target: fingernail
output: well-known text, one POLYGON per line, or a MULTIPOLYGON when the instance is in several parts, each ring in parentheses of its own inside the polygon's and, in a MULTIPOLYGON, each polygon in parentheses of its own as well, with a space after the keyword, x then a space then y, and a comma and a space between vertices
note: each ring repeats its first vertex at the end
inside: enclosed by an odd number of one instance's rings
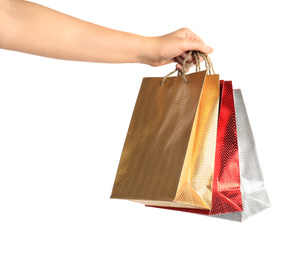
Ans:
POLYGON ((211 52, 214 50, 212 47, 208 46, 207 49, 210 53, 211 52))

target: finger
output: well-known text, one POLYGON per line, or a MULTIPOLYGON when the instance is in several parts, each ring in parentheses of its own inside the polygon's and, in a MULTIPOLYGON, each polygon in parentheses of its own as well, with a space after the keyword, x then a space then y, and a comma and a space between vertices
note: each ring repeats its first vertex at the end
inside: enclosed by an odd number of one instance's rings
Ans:
POLYGON ((195 40, 185 39, 183 42, 183 46, 185 51, 192 50, 194 50, 199 51, 203 53, 208 54, 212 53, 214 51, 213 48, 206 44, 203 40, 199 39, 195 40))
POLYGON ((187 64, 187 62, 185 67, 187 71, 195 65, 192 63, 187 64))
MULTIPOLYGON (((193 58, 191 58, 189 63, 187 58, 186 63, 186 68, 188 68, 192 67, 195 63, 193 62, 193 58)), ((176 61, 182 64, 183 64, 184 60, 182 57, 182 55, 177 57, 176 56, 176 61)))
MULTIPOLYGON (((183 72, 183 68, 182 64, 178 63, 176 66, 176 69, 182 72, 183 72)), ((187 68, 186 66, 185 72, 187 73, 188 72, 190 68, 187 68)))
POLYGON ((189 53, 185 52, 181 54, 181 56, 184 60, 185 59, 187 58, 186 63, 192 63, 193 61, 193 57, 194 56, 190 55, 189 56, 187 59, 188 54, 189 53))
POLYGON ((180 71, 183 71, 183 67, 179 62, 176 66, 176 69, 180 71))
MULTIPOLYGON (((183 64, 182 66, 183 62, 183 58, 179 57, 176 58, 178 63, 176 66, 177 69, 181 71, 183 71, 183 64)), ((194 64, 192 63, 187 64, 186 62, 185 70, 187 73, 190 69, 190 68, 194 66, 194 64)))
MULTIPOLYGON (((194 63, 193 62, 189 63, 186 62, 185 67, 186 68, 188 69, 194 66, 194 63)), ((183 58, 179 56, 179 57, 176 58, 177 62, 182 65, 183 65, 183 61, 184 62, 183 58)))
POLYGON ((181 28, 183 29, 179 29, 176 33, 182 38, 183 38, 183 43, 184 47, 183 52, 190 51, 188 50, 193 50, 200 51, 200 52, 208 54, 213 52, 214 51, 212 47, 211 47, 207 44, 196 34, 189 29, 187 28, 181 28))
POLYGON ((183 64, 184 59, 180 56, 176 57, 176 62, 181 63, 179 64, 183 64))
MULTIPOLYGON (((199 61, 202 62, 204 61, 204 58, 201 56, 199 56, 199 61)), ((193 64, 196 64, 195 58, 193 58, 193 64)))

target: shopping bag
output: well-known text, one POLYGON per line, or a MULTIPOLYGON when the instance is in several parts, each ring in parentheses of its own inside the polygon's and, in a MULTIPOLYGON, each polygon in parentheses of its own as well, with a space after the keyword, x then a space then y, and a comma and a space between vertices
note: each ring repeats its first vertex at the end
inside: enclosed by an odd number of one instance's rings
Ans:
MULTIPOLYGON (((271 206, 268 194, 265 185, 256 150, 254 138, 251 128, 241 90, 238 89, 234 91, 234 100, 236 119, 238 143, 239 158, 241 193, 242 197, 243 211, 240 211, 229 213, 213 215, 212 217, 241 222, 257 214, 271 206)), ((209 210, 202 210, 180 208, 176 210, 200 214, 210 215, 209 210)), ((175 208, 167 208, 171 210, 175 208)))
POLYGON ((260 165, 257 154, 254 138, 244 102, 241 90, 239 89, 234 90, 234 95, 236 114, 238 142, 240 162, 241 184, 241 189, 243 201, 243 211, 218 215, 214 216, 216 217, 240 222, 270 207, 271 205, 264 181, 260 165))
POLYGON ((166 207, 164 208, 201 214, 210 215, 241 211, 243 210, 240 186, 239 159, 238 149, 236 120, 235 113, 234 101, 232 83, 231 81, 220 81, 220 91, 221 95, 219 113, 215 160, 214 173, 212 187, 212 208, 208 210, 202 209, 170 208, 166 207))
MULTIPOLYGON (((122 153, 113 188, 111 198, 129 200, 155 206, 182 206, 180 207, 211 209, 212 199, 212 182, 214 167, 219 101, 219 75, 215 74, 207 67, 207 71, 199 71, 188 75, 184 74, 175 77, 161 78, 144 78, 141 85, 122 153)), ((208 55, 203 55, 204 59, 209 59, 208 55)), ((194 53, 196 60, 200 57, 194 53)))

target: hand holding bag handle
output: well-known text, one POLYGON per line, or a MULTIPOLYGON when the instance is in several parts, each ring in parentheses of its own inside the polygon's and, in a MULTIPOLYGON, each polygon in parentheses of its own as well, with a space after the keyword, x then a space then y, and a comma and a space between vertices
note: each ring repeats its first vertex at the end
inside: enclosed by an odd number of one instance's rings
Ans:
POLYGON ((162 81, 161 86, 163 87, 165 83, 167 78, 173 74, 178 71, 178 76, 179 75, 181 75, 183 78, 185 83, 187 83, 186 72, 186 64, 187 60, 191 55, 194 57, 196 64, 196 72, 197 72, 201 71, 200 62, 201 64, 200 58, 201 60, 201 56, 205 62, 206 69, 206 73, 209 75, 215 74, 215 72, 210 58, 208 54, 205 54, 198 51, 189 51, 187 56, 186 57, 183 61, 182 65, 183 69, 183 71, 179 71, 176 69, 171 72, 164 77, 162 81))

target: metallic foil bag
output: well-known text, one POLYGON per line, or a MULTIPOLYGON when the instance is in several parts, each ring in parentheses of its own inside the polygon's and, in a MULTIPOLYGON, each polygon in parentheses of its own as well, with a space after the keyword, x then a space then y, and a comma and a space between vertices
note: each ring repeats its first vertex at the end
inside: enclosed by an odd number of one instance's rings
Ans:
POLYGON ((186 75, 187 83, 183 80, 182 76, 170 77, 166 80, 164 86, 160 86, 163 78, 144 78, 140 89, 120 160, 112 192, 111 198, 125 199, 155 206, 170 206, 211 209, 212 199, 212 176, 213 178, 219 99, 219 75, 207 75, 205 71, 186 75))
POLYGON ((238 151, 237 132, 235 112, 232 82, 230 81, 220 81, 220 90, 221 94, 218 123, 217 140, 211 140, 212 144, 216 144, 215 162, 212 189, 212 208, 208 210, 201 209, 169 208, 170 209, 209 215, 241 211, 243 210, 241 192, 240 188, 239 157, 238 151))
MULTIPOLYGON (((243 210, 235 212, 222 214, 212 215, 212 217, 241 222, 271 206, 269 198, 266 190, 262 173, 257 154, 253 135, 244 102, 241 91, 241 90, 234 90, 234 101, 236 116, 237 133, 239 157, 240 177, 240 186, 242 198, 243 210)), ((210 215, 214 208, 214 204, 215 200, 213 198, 212 210, 187 209, 181 208, 175 210, 193 213, 210 215)), ((230 186, 232 181, 229 178, 230 186)), ((171 210, 175 208, 167 208, 171 210)), ((214 191, 214 184, 213 189, 214 191)))
POLYGON ((254 138, 247 113, 242 94, 240 89, 234 90, 234 94, 237 126, 238 142, 240 162, 241 184, 241 189, 243 201, 243 211, 239 212, 216 215, 215 217, 236 221, 243 221, 252 216, 270 207, 271 206, 267 191, 266 190, 263 177, 256 150, 254 138))

